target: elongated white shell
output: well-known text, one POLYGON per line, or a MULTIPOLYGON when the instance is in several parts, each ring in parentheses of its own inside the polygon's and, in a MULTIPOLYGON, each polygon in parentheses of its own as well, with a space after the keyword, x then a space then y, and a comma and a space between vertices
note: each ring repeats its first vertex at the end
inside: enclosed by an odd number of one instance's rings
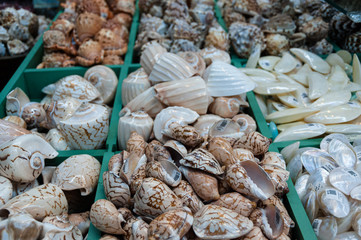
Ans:
POLYGON ((206 70, 203 77, 207 84, 208 91, 211 96, 226 96, 239 95, 246 92, 251 91, 255 88, 256 84, 252 80, 252 79, 243 73, 235 67, 227 63, 219 61, 215 61, 206 70))
POLYGON ((328 78, 330 91, 338 91, 344 89, 347 85, 349 81, 349 79, 345 71, 338 65, 334 66, 333 65, 330 76, 328 78))
POLYGON ((132 100, 151 86, 150 82, 146 73, 143 68, 140 68, 134 72, 130 73, 127 78, 124 79, 122 85, 122 103, 124 106, 126 105, 132 100))
POLYGON ((47 142, 39 136, 32 134, 27 134, 18 137, 10 141, 6 142, 0 146, 0 157, 3 161, 0 161, 0 174, 8 178, 13 181, 20 182, 30 182, 36 179, 40 175, 43 168, 45 164, 45 159, 50 159, 55 158, 58 154, 54 148, 47 142))
POLYGON ((172 53, 163 53, 160 57, 154 66, 152 71, 149 76, 149 79, 153 84, 161 82, 171 81, 184 79, 188 78, 192 76, 196 73, 192 66, 182 58, 172 53))
POLYGON ((327 62, 317 55, 313 53, 303 49, 297 48, 291 48, 290 51, 294 54, 300 59, 304 62, 308 64, 311 68, 318 72, 325 74, 329 73, 331 69, 331 68, 327 62))
POLYGON ((277 72, 282 73, 286 73, 290 72, 294 69, 296 68, 298 62, 297 61, 290 53, 286 52, 284 52, 282 57, 280 61, 275 65, 274 70, 277 72))
POLYGON ((311 107, 318 108, 329 108, 341 105, 346 103, 350 100, 351 96, 351 92, 347 90, 342 90, 335 92, 331 92, 324 95, 311 104, 311 107))
POLYGON ((269 82, 271 83, 259 84, 255 89, 254 87, 254 92, 258 94, 265 95, 273 95, 277 94, 288 93, 296 91, 298 89, 298 85, 294 84, 287 83, 283 82, 269 82))
POLYGON ((308 82, 307 78, 308 74, 312 71, 309 65, 306 63, 296 72, 298 73, 290 74, 290 78, 291 77, 299 83, 300 83, 305 86, 308 86, 308 82))
POLYGON ((108 134, 109 124, 109 113, 106 107, 97 104, 85 103, 75 112, 71 118, 61 121, 58 126, 59 130, 66 139, 69 145, 73 149, 98 149, 102 147, 105 143, 108 134))
POLYGON ((52 183, 58 186, 63 190, 67 190, 67 191, 79 189, 82 196, 86 196, 92 193, 95 189, 97 185, 101 166, 98 160, 91 156, 87 154, 83 154, 81 155, 75 155, 68 158, 58 166, 53 174, 51 182, 52 183))
POLYGON ((209 103, 209 99, 205 82, 201 77, 197 76, 188 79, 168 82, 158 84, 154 86, 154 88, 157 94, 156 97, 163 103, 169 106, 180 106, 185 107, 191 109, 195 111, 199 114, 206 114, 209 103))
POLYGON ((278 124, 279 123, 287 123, 295 121, 300 120, 310 115, 319 111, 318 109, 312 108, 291 108, 293 109, 288 109, 281 111, 272 113, 266 116, 266 120, 271 121, 273 121, 278 124))
POLYGON ((326 131, 326 126, 322 124, 315 123, 311 123, 309 124, 305 124, 291 127, 286 129, 279 134, 274 141, 275 142, 286 141, 307 139, 319 136, 325 133, 326 131))
POLYGON ((275 65, 281 60, 281 58, 276 56, 264 56, 266 57, 261 57, 258 61, 258 63, 261 68, 269 71, 273 70, 275 65))
POLYGON ((360 84, 361 84, 361 64, 359 59, 356 53, 355 55, 354 53, 353 58, 353 63, 352 67, 353 71, 352 70, 353 78, 353 82, 360 84))
POLYGON ((318 98, 323 96, 327 93, 328 89, 328 82, 325 77, 321 74, 316 72, 309 72, 307 78, 309 86, 309 93, 308 95, 311 100, 313 100, 318 99, 318 98))

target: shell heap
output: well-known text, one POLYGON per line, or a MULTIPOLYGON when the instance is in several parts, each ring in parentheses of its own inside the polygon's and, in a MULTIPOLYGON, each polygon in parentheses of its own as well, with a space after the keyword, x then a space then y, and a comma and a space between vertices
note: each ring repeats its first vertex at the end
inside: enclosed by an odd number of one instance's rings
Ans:
POLYGON ((106 234, 102 239, 110 239, 112 235, 121 235, 126 239, 226 239, 274 239, 278 238, 289 239, 290 230, 294 224, 280 198, 288 192, 287 181, 289 175, 282 155, 267 151, 271 141, 256 131, 255 121, 248 115, 239 111, 248 105, 241 95, 255 87, 250 79, 228 63, 215 61, 205 69, 203 75, 179 56, 165 51, 152 51, 161 47, 159 43, 152 42, 150 47, 145 49, 141 57, 143 67, 132 73, 123 82, 123 91, 125 98, 125 106, 120 113, 118 132, 119 147, 125 150, 111 158, 108 163, 108 170, 102 175, 106 199, 97 200, 91 208, 90 217, 94 226, 106 234), (220 84, 224 86, 232 85, 232 88, 222 88, 220 84), (233 80, 237 78, 238 86, 233 80), (147 75, 146 68, 151 72, 147 75), (214 97, 212 104, 209 99, 214 97))
POLYGON ((63 5, 64 11, 51 26, 49 30, 45 32, 43 37, 45 54, 43 57, 43 61, 37 68, 65 67, 74 65, 89 66, 100 64, 116 65, 123 64, 122 56, 127 52, 128 41, 129 37, 129 30, 135 9, 135 4, 133 0, 107 0, 96 0, 92 1, 84 0, 77 1, 71 0, 67 0, 63 5))
POLYGON ((265 54, 273 55, 277 56, 294 47, 300 47, 320 55, 330 54, 334 47, 325 39, 328 37, 342 47, 351 52, 360 52, 360 23, 356 23, 351 20, 345 15, 323 1, 289 1, 267 0, 237 0, 235 1, 218 1, 218 6, 222 9, 222 14, 226 24, 229 29, 229 37, 234 50, 237 55, 242 58, 248 58, 257 44, 261 44, 265 54))
POLYGON ((0 144, 5 143, 6 141, 15 139, 20 136, 25 136, 31 133, 35 133, 45 139, 57 150, 62 151, 83 149, 81 150, 99 149, 103 148, 108 135, 109 123, 111 109, 107 104, 111 103, 114 97, 118 82, 118 78, 111 68, 104 66, 94 66, 86 71, 84 78, 78 75, 71 75, 63 78, 58 81, 43 88, 41 91, 47 95, 40 103, 36 102, 31 102, 29 98, 20 88, 16 88, 7 95, 6 106, 7 117, 0 121, 0 132, 3 136, 0 139, 0 144))
POLYGON ((332 134, 325 137, 321 142, 319 148, 309 147, 303 148, 299 148, 301 142, 297 142, 283 149, 282 153, 287 163, 287 168, 290 172, 290 176, 295 185, 296 190, 304 206, 315 233, 319 239, 359 239, 361 236, 361 190, 361 164, 357 157, 361 149, 359 140, 354 141, 353 147, 346 136, 342 134, 332 134))
POLYGON ((17 9, 8 7, 4 9, 0 10, 0 57, 6 56, 8 55, 12 56, 24 54, 32 47, 48 26, 52 20, 46 18, 43 16, 39 16, 27 10, 23 9, 17 9))

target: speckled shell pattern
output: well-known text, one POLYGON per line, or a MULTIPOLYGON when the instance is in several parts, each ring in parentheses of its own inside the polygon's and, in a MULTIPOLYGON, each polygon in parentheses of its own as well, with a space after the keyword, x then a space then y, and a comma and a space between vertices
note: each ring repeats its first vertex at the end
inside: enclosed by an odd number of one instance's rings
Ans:
POLYGON ((11 212, 13 211, 17 211, 20 209, 24 210, 33 216, 37 220, 42 221, 45 217, 50 216, 55 216, 63 214, 68 212, 68 203, 64 193, 60 188, 55 185, 51 184, 45 184, 32 189, 24 193, 13 198, 0 208, 0 212, 6 210, 11 212))
POLYGON ((75 155, 67 159, 58 166, 53 174, 51 182, 52 183, 58 186, 63 190, 67 190, 67 191, 79 189, 82 196, 90 195, 95 189, 97 185, 101 166, 98 160, 91 156, 86 154, 81 155, 75 155))

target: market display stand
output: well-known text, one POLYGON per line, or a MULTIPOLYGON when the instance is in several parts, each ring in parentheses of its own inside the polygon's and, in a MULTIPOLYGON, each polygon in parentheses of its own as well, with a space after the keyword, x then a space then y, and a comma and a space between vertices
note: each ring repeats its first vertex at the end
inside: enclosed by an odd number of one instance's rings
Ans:
MULTIPOLYGON (((133 19, 129 37, 128 50, 125 56, 123 65, 110 66, 118 77, 119 81, 113 105, 113 109, 110 121, 109 131, 105 147, 97 150, 81 150, 59 151, 58 157, 54 159, 46 161, 46 165, 56 166, 70 156, 80 154, 88 154, 98 159, 102 164, 101 171, 94 201, 105 198, 102 176, 104 172, 108 170, 108 163, 111 157, 123 149, 118 149, 117 140, 119 112, 122 108, 121 92, 122 82, 129 74, 141 67, 136 53, 133 51, 138 30, 140 13, 138 5, 133 19)), ((29 97, 33 101, 39 102, 45 96, 41 91, 42 88, 57 81, 61 78, 66 76, 75 74, 83 76, 88 68, 82 67, 51 68, 45 69, 36 69, 36 66, 41 63, 44 52, 42 39, 41 37, 29 53, 13 76, 0 94, 0 118, 6 117, 5 107, 7 94, 12 90, 17 87, 21 88, 29 97)), ((308 218, 291 180, 289 178, 288 182, 289 192, 284 199, 285 206, 296 224, 295 228, 292 231, 292 239, 299 239, 312 240, 317 238, 313 231, 311 224, 308 218)), ((250 107, 248 113, 256 120, 258 129, 257 130, 267 137, 272 139, 272 133, 258 105, 253 92, 248 92, 247 97, 250 107)), ((231 48, 231 64, 237 67, 243 67, 248 60, 239 58, 231 48)), ((272 143, 269 151, 279 152, 286 146, 296 141, 272 143)), ((88 239, 92 240, 99 239, 102 233, 91 224, 88 235, 88 239)), ((320 139, 301 140, 301 147, 319 146, 320 139)), ((223 28, 226 29, 220 10, 215 3, 215 14, 218 21, 223 28)), ((335 50, 340 49, 335 46, 335 50)), ((59 13, 54 20, 59 16, 59 13)))

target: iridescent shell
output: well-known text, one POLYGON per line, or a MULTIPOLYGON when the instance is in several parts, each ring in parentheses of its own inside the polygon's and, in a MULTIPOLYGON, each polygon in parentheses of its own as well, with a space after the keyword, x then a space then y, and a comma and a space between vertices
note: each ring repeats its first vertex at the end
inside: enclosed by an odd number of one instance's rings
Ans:
POLYGON ((182 159, 180 160, 180 164, 184 166, 194 168, 211 174, 218 175, 223 174, 223 171, 224 172, 219 163, 216 159, 211 153, 206 150, 199 148, 190 153, 182 159))

